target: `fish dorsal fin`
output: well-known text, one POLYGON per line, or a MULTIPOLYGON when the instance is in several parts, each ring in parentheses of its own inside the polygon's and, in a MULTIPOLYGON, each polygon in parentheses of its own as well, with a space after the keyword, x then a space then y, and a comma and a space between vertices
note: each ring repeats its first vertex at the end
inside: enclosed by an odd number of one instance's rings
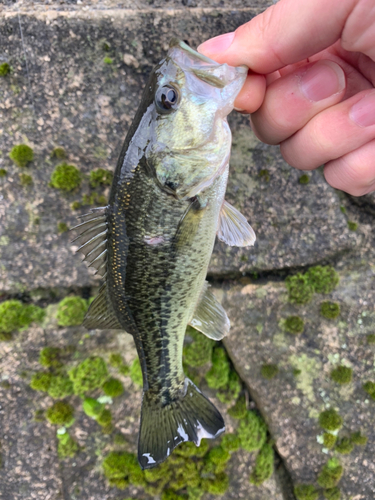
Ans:
POLYGON ((246 219, 240 212, 227 202, 225 200, 220 211, 219 227, 217 233, 218 238, 230 246, 235 246, 242 247, 254 245, 256 238, 254 231, 248 223, 246 219))
POLYGON ((106 209, 108 207, 100 207, 91 210, 89 213, 81 216, 82 222, 71 229, 73 230, 77 229, 81 232, 72 242, 76 242, 80 245, 77 251, 82 253, 85 256, 83 260, 88 262, 88 267, 92 267, 96 269, 96 273, 105 278, 107 270, 107 241, 108 227, 106 209))
POLYGON ((112 308, 107 296, 107 291, 106 282, 101 287, 98 295, 91 304, 86 314, 82 324, 88 329, 123 329, 119 323, 112 308))
POLYGON ((204 334, 209 338, 218 341, 228 334, 230 327, 230 321, 225 311, 214 295, 209 289, 209 285, 206 281, 202 292, 201 297, 198 303, 192 319, 189 323, 190 325, 204 334))

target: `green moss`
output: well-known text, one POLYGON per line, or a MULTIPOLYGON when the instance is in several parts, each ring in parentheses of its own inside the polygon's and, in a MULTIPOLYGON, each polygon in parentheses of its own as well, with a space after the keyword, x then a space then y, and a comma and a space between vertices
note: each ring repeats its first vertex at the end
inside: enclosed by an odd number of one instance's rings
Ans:
POLYGON ((121 447, 129 445, 124 435, 120 433, 116 433, 113 439, 113 445, 121 447))
POLYGON ((80 395, 98 388, 102 386, 108 376, 108 373, 106 365, 104 361, 101 357, 90 357, 86 359, 76 367, 69 371, 69 376, 73 383, 73 387, 74 393, 80 395))
POLYGON ((311 285, 316 293, 328 294, 332 292, 336 287, 339 282, 339 275, 332 266, 316 266, 309 268, 305 275, 308 279, 311 285))
POLYGON ((264 444, 266 440, 267 434, 267 429, 264 421, 258 414, 253 411, 248 411, 246 417, 240 421, 240 424, 237 432, 240 439, 242 448, 250 452, 260 449, 264 444))
POLYGON ((112 420, 112 416, 110 410, 106 409, 104 409, 99 415, 96 419, 97 423, 103 427, 109 426, 111 424, 112 420))
POLYGON ((362 435, 360 431, 358 431, 356 432, 351 434, 350 438, 352 443, 355 445, 363 446, 367 444, 368 438, 364 435, 362 435))
POLYGON ((99 194, 95 192, 89 195, 87 194, 83 195, 82 202, 85 205, 107 206, 107 198, 103 195, 99 195, 99 194))
POLYGON ((7 174, 7 173, 6 169, 2 168, 0 168, 0 178, 4 178, 7 174))
POLYGON ((186 334, 193 339, 192 343, 185 346, 184 349, 184 360, 186 364, 195 367, 202 366, 211 360, 212 352, 215 342, 208 338, 204 335, 193 328, 188 326, 186 330, 186 334))
POLYGON ((64 148, 60 147, 55 147, 51 153, 51 157, 54 158, 61 160, 65 159, 67 156, 65 151, 64 148))
POLYGON ((33 182, 33 180, 32 176, 24 173, 20 173, 22 174, 19 174, 19 177, 21 185, 24 187, 30 186, 33 182))
POLYGON ((104 63, 109 65, 112 64, 113 64, 113 59, 109 57, 104 57, 103 60, 104 63))
POLYGON ((226 464, 230 458, 230 453, 225 449, 221 446, 216 446, 210 450, 206 458, 207 461, 211 462, 216 465, 226 464))
POLYGON ((228 377, 228 381, 226 385, 220 388, 216 394, 217 398, 222 402, 226 404, 232 403, 237 398, 240 393, 242 389, 242 382, 237 374, 234 369, 231 369, 228 377))
POLYGON ((351 368, 344 366, 340 366, 332 370, 330 376, 333 381, 342 385, 350 383, 352 380, 353 371, 351 368))
POLYGON ((314 290, 311 284, 306 276, 299 273, 293 276, 288 276, 285 281, 285 284, 288 290, 289 297, 288 298, 291 303, 300 304, 306 304, 311 300, 314 290))
POLYGON ((45 420, 45 411, 43 409, 39 409, 35 411, 33 420, 36 422, 44 422, 45 420))
POLYGON ((211 494, 216 495, 222 495, 227 491, 229 484, 229 479, 227 475, 223 472, 216 475, 215 479, 204 479, 202 482, 202 486, 203 490, 211 494))
POLYGON ((267 169, 264 169, 260 170, 259 174, 258 174, 261 179, 268 183, 270 180, 270 175, 268 170, 267 169))
POLYGON ((74 420, 74 408, 69 404, 65 402, 61 401, 57 401, 56 403, 46 411, 46 417, 51 424, 59 425, 63 425, 67 426, 72 424, 74 420))
POLYGON ((341 454, 349 454, 353 451, 354 447, 354 444, 352 443, 350 438, 346 437, 339 439, 336 446, 334 450, 341 454))
POLYGON ((79 450, 79 446, 77 442, 70 436, 68 432, 62 433, 57 433, 58 445, 58 456, 62 459, 70 457, 70 458, 74 456, 79 450))
POLYGON ((64 162, 56 167, 51 177, 51 186, 53 187, 67 192, 72 191, 80 186, 81 180, 81 174, 79 170, 73 165, 69 165, 64 162))
POLYGON ((345 206, 340 206, 340 211, 344 214, 346 214, 347 211, 345 206))
POLYGON ((63 365, 62 364, 60 357, 61 357, 61 349, 56 347, 46 347, 41 350, 39 357, 39 363, 43 366, 57 368, 63 365))
POLYGON ((52 398, 57 399, 61 399, 73 394, 73 385, 70 379, 67 376, 59 375, 51 378, 50 384, 48 389, 48 393, 52 398))
POLYGON ((306 174, 304 174, 299 177, 298 182, 303 185, 305 185, 309 183, 310 181, 310 177, 306 174))
POLYGON ((353 221, 349 221, 347 222, 349 230, 353 231, 357 231, 358 227, 358 223, 357 223, 353 221))
POLYGON ((294 493, 296 497, 297 500, 316 500, 318 499, 320 495, 318 490, 312 485, 302 484, 303 485, 299 485, 294 488, 294 493))
POLYGON ((123 384, 122 384, 120 380, 114 378, 110 378, 103 384, 102 388, 104 392, 107 396, 113 397, 117 397, 123 394, 124 390, 123 384))
POLYGON ((38 391, 47 392, 49 388, 51 381, 52 376, 50 373, 42 372, 38 372, 33 375, 30 383, 30 387, 35 390, 38 391))
POLYGON ((302 372, 302 370, 300 369, 294 368, 292 374, 293 372, 293 376, 295 377, 298 377, 302 372))
POLYGON ((179 456, 186 457, 202 457, 208 452, 209 448, 207 439, 202 439, 200 446, 198 448, 193 442, 186 442, 181 444, 175 449, 174 454, 179 456))
POLYGON ((0 65, 0 77, 4 77, 6 76, 10 73, 11 69, 9 63, 5 62, 1 64, 0 65))
POLYGON ((279 370, 278 366, 274 364, 263 364, 261 368, 261 376, 266 379, 270 379, 269 380, 273 378, 278 374, 279 370))
POLYGON ((245 417, 247 413, 247 409, 246 400, 245 396, 243 395, 236 401, 235 405, 231 407, 228 411, 228 414, 234 418, 239 419, 241 419, 245 417))
POLYGON ((145 485, 146 483, 144 475, 144 471, 141 470, 139 466, 135 455, 127 452, 112 452, 107 455, 102 464, 103 468, 104 474, 108 480, 110 485, 124 490, 130 483, 133 484, 145 485))
POLYGON ((0 382, 0 387, 1 387, 6 390, 10 389, 11 387, 11 385, 9 381, 8 380, 4 380, 0 382))
POLYGON ((86 397, 83 403, 83 410, 86 415, 96 420, 105 408, 104 405, 99 402, 95 399, 90 397, 86 397))
POLYGON ((339 414, 332 407, 331 409, 321 412, 319 416, 319 423, 322 428, 327 431, 333 431, 337 430, 341 428, 343 424, 343 421, 339 414))
POLYGON ((375 344, 375 334, 370 334, 366 336, 366 339, 368 344, 375 344))
POLYGON ((11 341, 12 339, 12 334, 9 332, 0 332, 0 341, 11 341))
POLYGON ((327 319, 334 319, 338 317, 340 313, 340 305, 337 303, 327 301, 322 303, 321 304, 320 311, 321 315, 327 319))
POLYGON ((325 489, 323 492, 323 495, 326 500, 340 500, 341 496, 341 493, 339 488, 338 487, 334 487, 334 488, 325 489))
POLYGON ((24 144, 19 144, 21 145, 14 146, 9 154, 9 157, 20 167, 26 167, 28 163, 32 161, 34 157, 33 150, 28 146, 24 144))
POLYGON ((221 443, 222 448, 230 452, 233 452, 237 450, 241 447, 241 440, 238 435, 227 433, 223 436, 221 443))
POLYGON ((367 381, 364 385, 363 383, 363 388, 367 394, 368 393, 371 397, 373 399, 375 399, 375 383, 370 381, 367 381))
POLYGON ((136 358, 132 364, 132 365, 130 369, 130 376, 133 382, 137 385, 142 386, 143 384, 143 378, 139 358, 136 358))
POLYGON ((182 496, 177 494, 172 490, 166 490, 164 491, 163 491, 161 496, 161 500, 186 500, 186 496, 182 496))
POLYGON ((327 432, 323 434, 323 446, 328 449, 332 449, 336 443, 337 439, 338 438, 334 435, 328 432, 327 432))
POLYGON ((82 323, 88 307, 87 301, 80 297, 76 296, 65 297, 59 304, 56 316, 58 321, 58 326, 72 326, 79 325, 82 323))
POLYGON ((75 211, 75 210, 79 210, 82 206, 80 202, 76 201, 71 204, 71 209, 75 211))
POLYGON ((33 305, 26 305, 17 300, 8 300, 0 303, 0 332, 7 334, 28 326, 33 322, 38 322, 42 321, 45 315, 45 311, 43 309, 33 305))
POLYGON ((126 376, 130 375, 130 367, 125 364, 123 364, 118 370, 120 374, 126 376))
POLYGON ((113 177, 113 173, 107 170, 101 168, 90 172, 90 187, 94 188, 101 186, 108 186, 112 184, 113 177))
POLYGON ((68 231, 69 229, 68 225, 64 222, 59 222, 57 225, 58 234, 59 233, 63 233, 68 231))
POLYGON ((256 458, 255 465, 250 476, 250 483, 258 486, 271 477, 273 473, 274 467, 274 451, 272 447, 269 443, 263 445, 256 458))
POLYGON ((116 353, 112 354, 111 354, 109 358, 109 363, 112 367, 116 368, 120 368, 123 364, 123 360, 121 355, 116 353))
POLYGON ((285 329, 288 333, 295 334, 299 334, 303 332, 304 328, 304 321, 298 316, 289 316, 285 321, 284 325, 285 329))
POLYGON ((343 468, 338 459, 334 457, 330 459, 323 467, 317 479, 317 482, 321 487, 329 489, 335 487, 340 479, 343 473, 343 468))
POLYGON ((224 349, 218 347, 213 350, 212 355, 212 366, 210 370, 206 373, 205 378, 210 388, 218 389, 227 385, 228 384, 230 369, 230 364, 224 349))

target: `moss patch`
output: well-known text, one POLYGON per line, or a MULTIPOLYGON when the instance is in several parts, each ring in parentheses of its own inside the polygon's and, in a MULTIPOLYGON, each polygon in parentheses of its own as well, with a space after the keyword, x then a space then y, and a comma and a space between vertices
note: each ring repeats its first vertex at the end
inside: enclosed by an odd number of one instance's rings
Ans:
POLYGON ((305 275, 299 273, 293 276, 288 276, 285 281, 289 296, 288 298, 291 303, 300 304, 298 305, 309 303, 313 295, 314 290, 308 279, 305 275))
POLYGON ((73 394, 73 385, 71 381, 67 376, 61 375, 52 376, 50 380, 49 388, 48 389, 48 393, 52 398, 57 399, 61 399, 73 394))
POLYGON ((285 319, 284 327, 287 332, 296 335, 302 333, 304 329, 304 321, 298 316, 289 316, 289 317, 285 319))
POLYGON ((12 332, 28 326, 33 322, 40 322, 44 319, 45 313, 44 309, 30 304, 28 305, 24 304, 17 300, 8 300, 0 303, 0 333, 9 334, 12 332))
POLYGON ((319 498, 320 494, 318 490, 312 485, 302 484, 303 485, 299 485, 294 488, 294 493, 296 497, 297 500, 316 500, 319 498))
POLYGON ((81 174, 79 170, 73 165, 69 165, 64 162, 56 167, 51 177, 51 186, 53 187, 67 192, 72 191, 80 186, 81 180, 81 174))
POLYGON ((32 176, 24 173, 20 173, 22 174, 19 174, 19 177, 21 185, 24 187, 30 186, 33 182, 33 180, 32 176))
POLYGON ((94 188, 94 189, 100 186, 108 186, 112 184, 113 177, 113 173, 107 170, 103 169, 100 168, 90 172, 90 177, 89 184, 90 182, 90 187, 94 188))
POLYGON ((309 183, 310 181, 310 177, 306 174, 304 174, 299 177, 298 182, 303 185, 305 185, 309 183))
POLYGON ((367 444, 368 438, 364 435, 362 435, 360 431, 356 431, 358 432, 352 433, 350 437, 351 441, 354 445, 363 446, 367 444))
POLYGON ((256 458, 255 466, 250 476, 250 483, 258 486, 271 477, 273 473, 274 467, 274 451, 272 447, 269 443, 263 445, 256 458))
POLYGON ((60 357, 61 357, 61 349, 56 347, 46 347, 41 350, 39 357, 39 363, 43 366, 57 368, 63 365, 62 364, 60 357))
POLYGON ((17 164, 20 167, 26 167, 28 163, 30 163, 33 159, 34 158, 34 154, 32 148, 27 145, 23 144, 21 144, 13 147, 9 155, 13 162, 17 164))
POLYGON ((7 173, 6 169, 2 168, 0 168, 0 178, 4 178, 7 174, 7 173))
POLYGON ((124 390, 123 383, 122 385, 121 381, 115 378, 110 378, 103 384, 102 388, 105 394, 111 397, 117 397, 123 394, 124 390))
POLYGON ((363 388, 365 392, 369 394, 371 397, 371 398, 375 400, 375 383, 370 381, 368 381, 363 384, 363 388))
POLYGON ((59 222, 57 225, 57 229, 60 234, 68 231, 69 229, 68 225, 64 222, 59 222))
POLYGON ((278 374, 279 370, 278 366, 274 364, 263 364, 261 368, 261 376, 264 378, 269 380, 273 378, 278 374))
POLYGON ((247 409, 246 400, 245 396, 243 395, 236 401, 235 405, 230 408, 229 407, 228 414, 233 417, 237 419, 241 419, 245 417, 247 413, 247 409))
POLYGON ((341 454, 349 454, 353 451, 354 447, 354 445, 351 440, 350 438, 346 437, 339 439, 335 448, 336 451, 341 454))
POLYGON ((4 77, 6 76, 10 73, 11 69, 9 63, 5 62, 1 64, 0 65, 0 77, 4 77))
POLYGON ((265 444, 267 433, 267 429, 264 421, 256 412, 252 411, 248 411, 246 417, 240 421, 240 423, 237 434, 241 441, 241 445, 244 450, 251 452, 260 449, 265 444))
POLYGON ((335 435, 328 432, 327 432, 323 434, 323 446, 328 449, 332 449, 336 443, 337 439, 337 438, 335 435))
POLYGON ((340 479, 343 473, 343 468, 338 459, 334 457, 330 459, 323 467, 317 479, 318 484, 322 487, 329 489, 335 487, 340 479))
POLYGON ((333 487, 335 488, 330 488, 323 491, 323 495, 326 500, 340 500, 341 496, 341 493, 339 488, 337 487, 333 487))
POLYGON ((137 385, 142 386, 143 384, 143 378, 139 358, 136 358, 133 363, 130 369, 130 376, 133 382, 137 385))
POLYGON ((67 156, 65 151, 64 148, 60 147, 55 147, 51 153, 51 158, 53 158, 61 160, 65 159, 67 156))
POLYGON ((77 296, 65 297, 59 304, 56 316, 58 321, 58 326, 71 326, 80 325, 83 321, 86 312, 88 308, 87 301, 77 296))
POLYGON ((322 303, 321 304, 320 311, 321 315, 327 319, 334 319, 338 317, 340 313, 340 305, 337 303, 326 301, 322 303))
POLYGON ((336 287, 339 282, 339 276, 333 267, 329 266, 314 266, 309 269, 306 273, 306 277, 307 277, 311 285, 316 293, 328 294, 332 292, 336 287))
POLYGON ((358 227, 358 223, 357 223, 353 221, 349 221, 347 222, 349 230, 353 231, 357 231, 358 227))
POLYGON ((230 365, 225 350, 222 348, 218 347, 213 350, 212 357, 212 366, 210 370, 206 373, 205 378, 210 388, 219 389, 223 387, 228 383, 230 370, 230 365))
POLYGON ((353 371, 351 368, 344 366, 340 366, 332 370, 330 376, 333 381, 342 385, 350 383, 352 381, 353 371))
POLYGON ((319 423, 322 428, 327 431, 335 431, 341 428, 343 424, 343 421, 339 414, 335 410, 331 408, 331 409, 322 412, 319 416, 319 423))
POLYGON ((74 420, 74 408, 69 404, 65 402, 61 401, 57 401, 55 404, 46 411, 46 417, 51 424, 64 426, 68 426, 72 424, 74 420))
POLYGON ((194 340, 191 344, 187 344, 184 348, 184 360, 189 366, 196 367, 203 366, 211 360, 212 352, 215 342, 193 328, 188 326, 186 330, 186 334, 194 340))
POLYGON ((65 431, 64 433, 57 433, 58 445, 58 455, 61 459, 74 457, 79 450, 79 446, 77 442, 70 436, 68 432, 65 431))
POLYGON ((38 391, 47 392, 49 388, 51 381, 52 376, 50 373, 42 372, 38 372, 33 375, 30 383, 30 387, 35 390, 38 391))
POLYGON ((75 394, 81 395, 87 392, 101 387, 104 383, 108 376, 108 373, 106 365, 104 361, 101 357, 89 357, 76 367, 69 371, 69 376, 73 384, 73 389, 75 394))

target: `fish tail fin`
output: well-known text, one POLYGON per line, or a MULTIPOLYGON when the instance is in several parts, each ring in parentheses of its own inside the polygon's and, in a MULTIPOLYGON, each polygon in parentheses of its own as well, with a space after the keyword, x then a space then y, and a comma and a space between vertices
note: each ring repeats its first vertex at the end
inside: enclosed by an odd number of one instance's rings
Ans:
POLYGON ((214 439, 225 430, 224 420, 219 412, 215 407, 188 378, 186 378, 184 395, 179 399, 163 406, 146 392, 144 394, 141 413, 141 420, 138 447, 138 460, 143 470, 154 467, 166 459, 177 445, 183 442, 192 441, 199 447, 202 438, 214 439))

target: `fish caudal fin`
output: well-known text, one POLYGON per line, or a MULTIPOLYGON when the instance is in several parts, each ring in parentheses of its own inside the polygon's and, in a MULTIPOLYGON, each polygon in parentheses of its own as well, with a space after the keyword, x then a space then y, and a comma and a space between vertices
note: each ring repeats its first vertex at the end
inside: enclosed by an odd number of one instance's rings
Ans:
POLYGON ((143 398, 139 439, 138 446, 138 460, 143 470, 154 467, 166 459, 177 445, 183 442, 192 441, 199 447, 202 438, 214 439, 225 430, 224 420, 219 412, 215 407, 187 377, 185 383, 185 396, 163 407, 159 404, 146 392, 143 398))

